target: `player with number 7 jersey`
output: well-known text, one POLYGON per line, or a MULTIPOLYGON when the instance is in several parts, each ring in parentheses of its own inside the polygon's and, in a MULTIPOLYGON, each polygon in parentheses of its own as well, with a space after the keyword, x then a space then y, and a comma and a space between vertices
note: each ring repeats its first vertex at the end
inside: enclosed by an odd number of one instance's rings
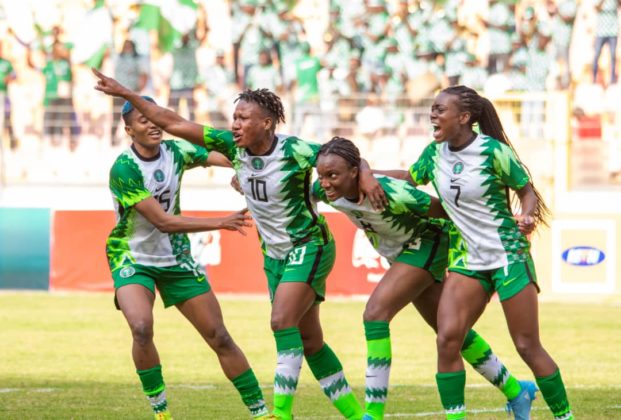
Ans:
MULTIPOLYGON (((395 315, 411 302, 426 322, 437 332, 437 312, 448 260, 448 228, 453 224, 448 221, 438 199, 418 189, 405 180, 378 175, 378 181, 386 193, 388 204, 383 211, 375 210, 366 200, 359 204, 351 197, 357 197, 360 155, 356 146, 348 139, 336 137, 320 148, 317 165, 318 180, 313 184, 313 195, 346 215, 357 226, 363 230, 376 251, 390 262, 390 266, 369 298, 363 315, 365 335, 367 343, 367 361, 365 403, 365 420, 383 419, 388 393, 392 356, 389 324, 395 315)), ((520 384, 495 355, 486 341, 470 328, 461 348, 462 357, 508 398, 513 398, 520 392, 520 384)))

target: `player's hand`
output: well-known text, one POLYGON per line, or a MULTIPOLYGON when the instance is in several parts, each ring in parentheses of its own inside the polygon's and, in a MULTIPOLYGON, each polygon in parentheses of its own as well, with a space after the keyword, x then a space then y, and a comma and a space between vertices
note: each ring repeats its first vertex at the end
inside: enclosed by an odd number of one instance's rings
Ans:
POLYGON ((234 231, 237 231, 243 235, 246 236, 245 228, 253 227, 249 221, 252 219, 250 215, 246 214, 248 211, 247 207, 241 210, 233 213, 220 219, 219 228, 222 229, 234 231))
POLYGON ((358 204, 362 204, 365 197, 368 197, 371 204, 375 210, 382 211, 389 204, 383 189, 370 170, 361 170, 359 173, 359 184, 360 194, 358 204))
POLYGON ((110 77, 106 76, 94 68, 91 68, 92 72, 98 79, 97 84, 94 88, 99 91, 111 96, 122 97, 131 92, 131 91, 119 83, 114 79, 110 77))
POLYGON ((241 185, 237 176, 238 175, 233 175, 230 184, 232 188, 242 195, 244 195, 244 193, 241 187, 241 185))
POLYGON ((529 215, 517 215, 515 217, 519 229, 522 234, 527 235, 531 234, 534 230, 536 225, 533 217, 529 215))

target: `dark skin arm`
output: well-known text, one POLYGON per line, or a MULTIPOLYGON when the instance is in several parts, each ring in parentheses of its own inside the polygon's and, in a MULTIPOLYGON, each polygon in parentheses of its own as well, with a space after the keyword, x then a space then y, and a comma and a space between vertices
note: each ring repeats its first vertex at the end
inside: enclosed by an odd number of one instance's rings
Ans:
POLYGON ((430 217, 435 218, 449 219, 448 215, 442 206, 440 200, 437 198, 432 196, 431 198, 431 202, 430 207, 426 215, 426 216, 430 217))
POLYGON ((246 235, 244 228, 253 226, 249 222, 250 216, 246 215, 247 209, 240 210, 224 217, 214 218, 201 218, 173 215, 166 213, 154 197, 150 197, 141 201, 135 205, 136 210, 142 215, 159 230, 164 233, 186 233, 207 231, 221 229, 237 231, 243 235, 246 235))
POLYGON ((537 208, 538 200, 531 183, 529 183, 521 189, 516 191, 521 204, 521 214, 516 216, 515 217, 519 228, 522 233, 527 235, 533 232, 535 228, 535 218, 532 216, 537 208))
POLYGON ((165 131, 177 137, 182 138, 195 144, 204 147, 203 134, 203 125, 186 120, 174 112, 142 98, 140 94, 125 87, 112 78, 106 76, 97 70, 93 68, 92 71, 99 80, 95 89, 111 96, 121 97, 128 101, 148 119, 165 131))
POLYGON ((383 189, 373 174, 366 160, 362 159, 360 164, 359 181, 359 187, 360 195, 358 204, 361 204, 365 197, 368 197, 370 202, 374 209, 378 210, 382 210, 389 204, 383 189))
POLYGON ((392 177, 392 178, 404 180, 409 182, 413 185, 416 185, 413 181, 411 177, 409 172, 406 170, 380 170, 374 169, 372 172, 376 174, 392 177))

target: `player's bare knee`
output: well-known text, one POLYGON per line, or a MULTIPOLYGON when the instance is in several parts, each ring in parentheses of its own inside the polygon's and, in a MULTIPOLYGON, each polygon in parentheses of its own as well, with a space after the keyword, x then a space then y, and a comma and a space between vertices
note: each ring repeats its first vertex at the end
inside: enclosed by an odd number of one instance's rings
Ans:
POLYGON ((457 333, 451 332, 444 332, 440 331, 437 335, 436 340, 437 348, 439 353, 452 354, 458 354, 461 349, 461 344, 463 341, 463 336, 461 340, 460 340, 457 333))
POLYGON ((363 321, 367 322, 368 321, 389 321, 389 311, 381 305, 369 301, 366 306, 363 315, 363 321))
POLYGON ((516 349, 521 358, 526 362, 534 360, 541 351, 543 351, 541 344, 539 340, 528 337, 519 337, 514 340, 516 349))
POLYGON ((141 320, 131 324, 132 335, 134 342, 140 346, 144 346, 150 343, 153 339, 154 332, 153 331, 153 323, 149 321, 141 320))
POLYGON ((270 322, 272 331, 277 331, 288 328, 296 326, 296 324, 281 313, 273 312, 271 318, 270 322))
POLYGON ((305 356, 309 356, 315 354, 320 351, 324 344, 322 335, 312 334, 314 335, 306 335, 302 334, 301 338, 302 338, 303 347, 305 356))
POLYGON ((216 328, 208 332, 206 336, 206 340, 210 347, 217 353, 223 352, 230 348, 234 346, 234 342, 232 338, 224 326, 216 328))

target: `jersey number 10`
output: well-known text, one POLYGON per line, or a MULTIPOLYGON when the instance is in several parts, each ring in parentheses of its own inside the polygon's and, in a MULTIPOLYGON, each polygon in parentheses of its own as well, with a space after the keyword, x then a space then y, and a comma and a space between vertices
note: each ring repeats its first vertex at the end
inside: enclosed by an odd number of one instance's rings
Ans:
POLYGON ((267 202, 268 200, 266 188, 266 182, 267 181, 253 178, 249 178, 251 189, 253 199, 260 201, 267 202))

